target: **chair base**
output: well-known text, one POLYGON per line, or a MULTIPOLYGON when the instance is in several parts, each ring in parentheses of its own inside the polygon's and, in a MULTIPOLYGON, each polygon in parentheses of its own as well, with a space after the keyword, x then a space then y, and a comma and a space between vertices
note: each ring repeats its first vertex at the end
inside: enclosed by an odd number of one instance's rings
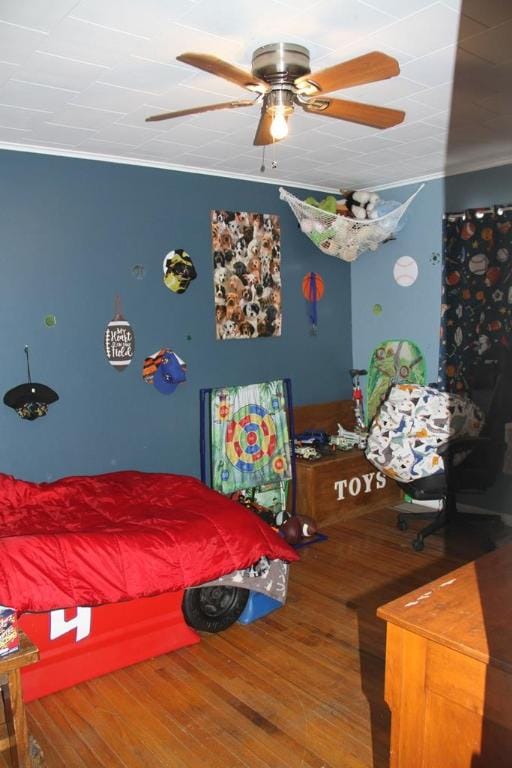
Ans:
MULTIPOLYGON (((408 527, 407 517, 413 517, 421 519, 432 519, 432 522, 422 528, 411 541, 412 548, 416 551, 422 551, 425 546, 424 539, 429 536, 448 525, 455 524, 458 522, 484 522, 489 524, 501 522, 501 516, 497 515, 469 513, 462 513, 457 510, 455 498, 447 497, 442 508, 438 511, 426 512, 400 512, 397 516, 397 527, 404 532, 408 527)), ((483 543, 485 551, 490 551, 494 550, 496 546, 493 540, 489 536, 483 543)))

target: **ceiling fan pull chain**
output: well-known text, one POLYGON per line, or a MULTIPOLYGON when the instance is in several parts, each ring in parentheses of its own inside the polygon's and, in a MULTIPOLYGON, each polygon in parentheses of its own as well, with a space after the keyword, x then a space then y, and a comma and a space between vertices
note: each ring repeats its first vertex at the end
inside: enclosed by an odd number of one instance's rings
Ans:
POLYGON ((265 164, 265 151, 266 147, 267 146, 263 145, 262 152, 262 162, 260 168, 260 172, 263 173, 264 173, 266 169, 265 164))
POLYGON ((276 142, 274 141, 272 145, 272 158, 271 167, 272 169, 276 169, 278 167, 278 163, 275 157, 275 152, 276 142))

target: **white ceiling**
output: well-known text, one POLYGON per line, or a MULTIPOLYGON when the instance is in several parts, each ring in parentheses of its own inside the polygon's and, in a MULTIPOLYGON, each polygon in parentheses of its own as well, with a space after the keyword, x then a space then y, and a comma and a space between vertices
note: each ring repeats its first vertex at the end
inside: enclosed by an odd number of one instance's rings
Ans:
POLYGON ((0 0, 0 147, 60 153, 221 174, 326 189, 391 185, 410 180, 510 162, 512 143, 512 100, 510 96, 512 49, 512 0, 462 0, 411 0, 152 0, 0 0), (144 123, 146 115, 251 96, 248 91, 176 61, 177 54, 187 51, 214 54, 250 71, 252 51, 258 46, 281 41, 300 43, 310 50, 313 71, 376 49, 397 57, 402 70, 399 77, 338 92, 336 96, 406 110, 405 123, 384 131, 296 111, 290 121, 290 136, 279 144, 266 149, 266 172, 261 174, 262 150, 252 144, 259 117, 259 107, 219 111, 155 123, 144 123))

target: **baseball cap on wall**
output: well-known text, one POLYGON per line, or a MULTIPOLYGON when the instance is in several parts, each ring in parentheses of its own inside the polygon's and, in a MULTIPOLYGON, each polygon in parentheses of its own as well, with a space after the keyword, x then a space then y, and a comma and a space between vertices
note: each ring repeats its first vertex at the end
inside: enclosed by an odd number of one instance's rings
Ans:
POLYGON ((186 363, 175 353, 168 349, 162 357, 162 361, 156 370, 153 376, 153 384, 158 391, 164 394, 170 394, 175 391, 178 385, 186 380, 186 363))

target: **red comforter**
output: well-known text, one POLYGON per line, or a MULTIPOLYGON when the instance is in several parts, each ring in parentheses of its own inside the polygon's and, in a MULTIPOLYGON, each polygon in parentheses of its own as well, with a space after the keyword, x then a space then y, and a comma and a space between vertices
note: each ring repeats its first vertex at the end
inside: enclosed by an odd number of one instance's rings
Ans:
POLYGON ((294 550, 276 533, 253 513, 188 476, 127 471, 88 477, 70 477, 46 484, 28 483, 0 473, 0 604, 13 607, 20 611, 43 611, 74 606, 89 606, 147 596, 197 585, 254 563, 262 556, 289 561, 298 559, 294 550))

